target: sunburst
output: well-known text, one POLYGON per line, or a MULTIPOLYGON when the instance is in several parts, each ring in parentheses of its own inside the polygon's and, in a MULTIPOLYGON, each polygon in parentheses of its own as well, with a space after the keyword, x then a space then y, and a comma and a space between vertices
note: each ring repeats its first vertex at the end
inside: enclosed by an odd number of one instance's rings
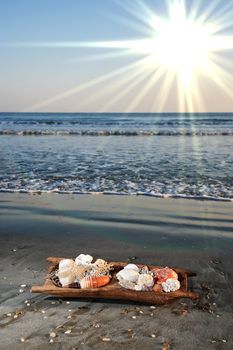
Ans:
MULTIPOLYGON (((201 8, 200 1, 191 2, 192 6, 188 7, 185 0, 167 0, 167 16, 156 14, 141 1, 135 0, 133 9, 128 6, 126 1, 123 6, 132 15, 132 19, 123 22, 143 32, 143 38, 130 40, 91 42, 49 42, 17 43, 21 45, 40 47, 87 48, 104 50, 99 59, 117 59, 121 56, 132 57, 134 61, 113 71, 77 86, 30 107, 30 110, 39 110, 62 99, 87 89, 103 85, 108 87, 104 93, 108 95, 110 82, 113 82, 114 97, 101 107, 101 111, 108 111, 109 107, 119 102, 122 97, 132 89, 143 84, 143 86, 128 106, 127 111, 137 111, 138 106, 156 86, 156 97, 150 107, 151 111, 163 111, 171 88, 177 93, 178 111, 182 112, 205 111, 205 102, 202 96, 202 89, 199 82, 203 77, 211 81, 233 100, 233 78, 230 69, 230 61, 224 53, 233 51, 233 36, 225 33, 232 33, 231 20, 233 13, 233 1, 228 1, 224 8, 219 1, 214 1, 205 9, 201 8), (120 80, 124 81, 124 89, 120 80)), ((94 98, 98 99, 100 94, 96 93, 94 98)))

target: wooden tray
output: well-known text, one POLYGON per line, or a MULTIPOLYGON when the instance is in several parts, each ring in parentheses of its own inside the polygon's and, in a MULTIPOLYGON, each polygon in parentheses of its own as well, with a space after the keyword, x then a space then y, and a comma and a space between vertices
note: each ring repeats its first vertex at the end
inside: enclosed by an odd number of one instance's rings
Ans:
MULTIPOLYGON (((111 262, 115 268, 112 272, 112 279, 108 285, 98 288, 87 289, 71 288, 60 288, 55 286, 50 279, 49 274, 58 268, 58 262, 65 258, 50 257, 46 260, 51 263, 48 269, 44 285, 42 286, 32 286, 31 292, 36 293, 43 293, 63 297, 80 298, 103 299, 109 299, 126 300, 130 301, 154 304, 160 305, 169 303, 179 298, 188 298, 195 300, 199 298, 199 294, 194 292, 188 291, 188 277, 195 276, 195 273, 187 270, 174 268, 178 276, 181 285, 180 289, 174 292, 164 293, 166 292, 142 291, 136 291, 123 288, 120 286, 115 276, 117 272, 127 265, 127 263, 119 262, 111 262)), ((156 266, 148 265, 149 269, 156 268, 156 266)), ((136 264, 141 268, 143 265, 136 264)))

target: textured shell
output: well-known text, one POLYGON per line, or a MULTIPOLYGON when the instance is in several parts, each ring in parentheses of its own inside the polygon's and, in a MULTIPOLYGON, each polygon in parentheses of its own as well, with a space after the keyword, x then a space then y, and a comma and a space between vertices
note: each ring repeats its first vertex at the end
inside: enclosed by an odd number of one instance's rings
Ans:
POLYGON ((167 279, 178 279, 178 277, 177 273, 173 270, 167 267, 163 268, 154 269, 153 272, 154 273, 156 278, 157 278, 157 283, 162 284, 160 283, 166 282, 167 279))
POLYGON ((162 284, 162 287, 165 292, 172 292, 178 290, 180 287, 180 282, 176 279, 169 278, 171 279, 167 279, 165 283, 164 281, 162 284))
POLYGON ((91 264, 91 263, 93 259, 93 257, 87 254, 88 255, 82 254, 80 254, 80 255, 76 257, 75 262, 78 265, 87 265, 91 264))
POLYGON ((86 276, 88 277, 84 277, 80 282, 80 286, 82 289, 87 288, 96 288, 101 287, 109 283, 110 282, 110 278, 107 276, 93 277, 95 276, 86 276))
POLYGON ((138 279, 137 284, 135 288, 137 290, 151 290, 154 284, 154 279, 153 279, 152 275, 148 274, 140 274, 138 279))
POLYGON ((74 282, 76 278, 75 273, 72 271, 71 270, 69 271, 61 270, 63 271, 58 271, 57 275, 59 279, 62 286, 63 287, 65 287, 74 282))
POLYGON ((72 259, 62 259, 59 263, 59 269, 60 273, 62 271, 66 271, 72 269, 74 267, 75 263, 72 259))
POLYGON ((119 283, 121 287, 128 289, 135 290, 135 283, 133 282, 128 281, 121 278, 119 278, 119 283))
POLYGON ((129 264, 125 266, 124 269, 128 269, 133 270, 139 272, 139 267, 138 269, 137 265, 133 264, 129 264))
POLYGON ((132 282, 136 282, 139 276, 139 273, 137 271, 127 268, 129 269, 125 269, 124 267, 124 269, 118 272, 116 276, 118 279, 119 280, 120 278, 125 280, 128 281, 132 282))

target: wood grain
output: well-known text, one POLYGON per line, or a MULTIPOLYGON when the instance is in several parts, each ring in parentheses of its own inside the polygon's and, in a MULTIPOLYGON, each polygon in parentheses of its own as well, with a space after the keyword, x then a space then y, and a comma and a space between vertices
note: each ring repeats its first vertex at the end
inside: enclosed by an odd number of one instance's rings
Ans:
MULTIPOLYGON (((119 284, 116 278, 116 273, 124 267, 128 263, 118 262, 112 262, 114 269, 111 281, 108 285, 98 288, 89 289, 67 288, 60 288, 55 286, 49 278, 49 273, 58 268, 58 262, 64 258, 50 257, 47 259, 51 264, 48 269, 46 277, 44 286, 32 286, 31 292, 36 293, 43 293, 63 297, 81 298, 102 299, 109 299, 126 300, 145 303, 156 304, 156 305, 169 303, 179 298, 188 298, 195 300, 199 298, 199 294, 194 292, 188 291, 188 277, 196 275, 192 272, 187 270, 174 268, 178 275, 181 286, 179 290, 170 293, 149 291, 135 291, 123 288, 119 284)), ((156 268, 158 266, 148 265, 150 269, 156 268)), ((137 264, 137 266, 142 267, 143 265, 137 264)))

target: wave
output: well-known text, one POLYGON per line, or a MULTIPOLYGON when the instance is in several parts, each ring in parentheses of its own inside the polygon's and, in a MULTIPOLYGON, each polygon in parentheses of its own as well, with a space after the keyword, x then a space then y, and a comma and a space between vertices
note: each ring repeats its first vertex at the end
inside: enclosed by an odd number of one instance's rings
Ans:
POLYGON ((61 194, 66 194, 89 195, 112 195, 135 196, 146 196, 158 198, 169 199, 184 199, 201 200, 216 201, 229 202, 233 202, 233 198, 221 197, 217 196, 199 195, 177 194, 164 194, 152 192, 129 192, 131 193, 112 191, 105 191, 101 192, 87 191, 60 190, 56 189, 52 190, 38 190, 16 189, 10 189, 0 188, 0 192, 5 193, 14 193, 37 194, 48 194, 52 193, 61 194))
POLYGON ((201 130, 196 131, 192 130, 192 131, 187 130, 161 131, 136 131, 114 130, 99 130, 95 131, 85 130, 80 131, 62 130, 22 130, 18 131, 14 130, 0 130, 0 136, 6 135, 19 136, 233 136, 233 130, 223 130, 225 131, 213 130, 209 131, 207 130, 199 131, 201 130))

